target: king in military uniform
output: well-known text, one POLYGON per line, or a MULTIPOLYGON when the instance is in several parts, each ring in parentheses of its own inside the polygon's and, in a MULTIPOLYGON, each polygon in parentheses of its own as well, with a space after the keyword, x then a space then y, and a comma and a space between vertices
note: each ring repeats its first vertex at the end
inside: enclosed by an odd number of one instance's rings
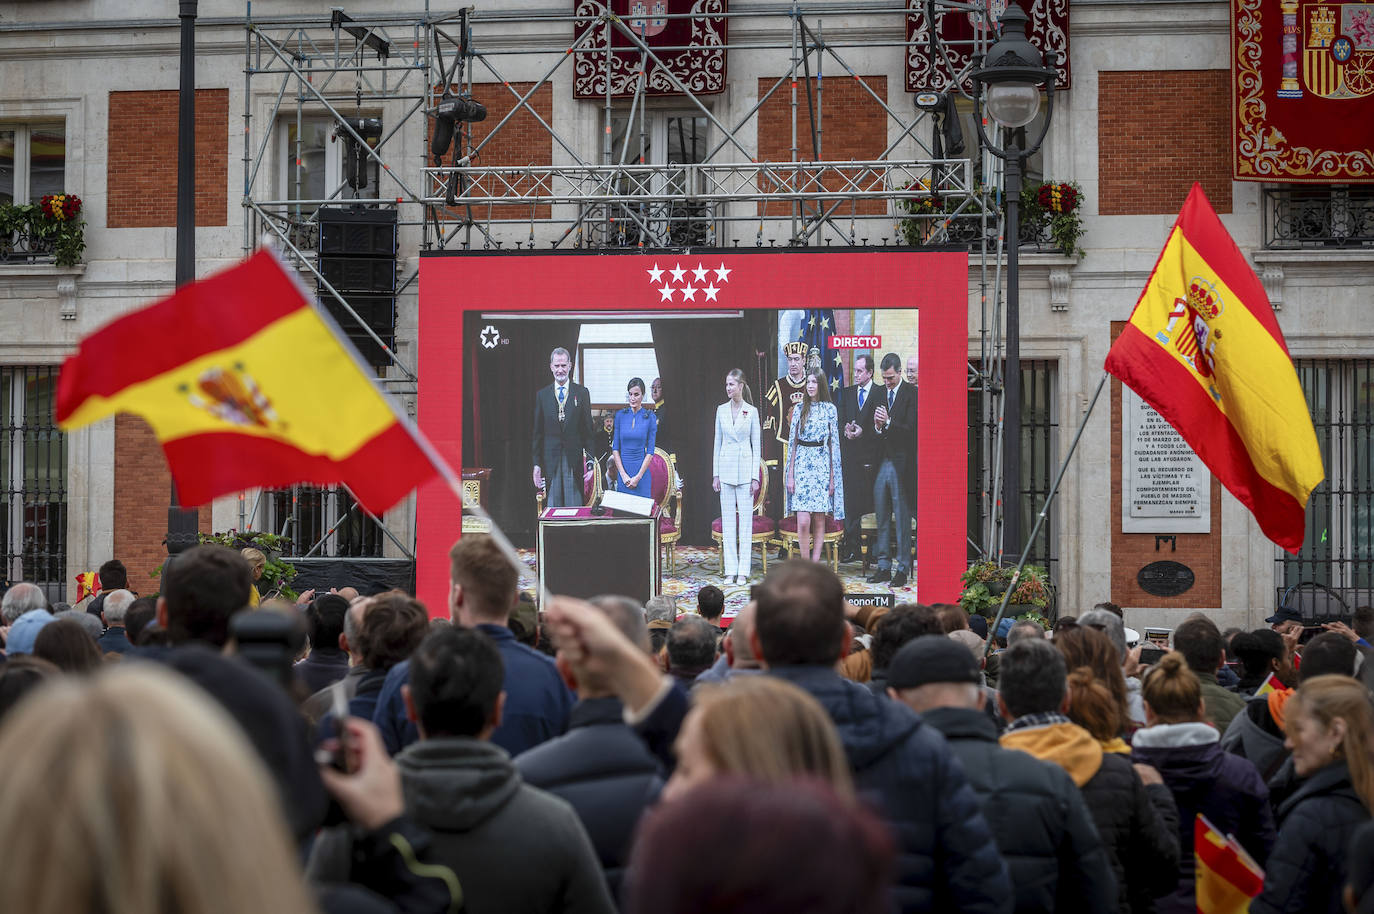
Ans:
POLYGON ((765 452, 770 472, 768 513, 776 522, 785 515, 785 489, 782 483, 782 469, 786 464, 787 446, 793 409, 804 399, 806 379, 805 369, 809 346, 805 341, 791 341, 784 346, 787 362, 787 374, 774 382, 765 394, 767 413, 763 426, 764 433, 771 429, 772 436, 765 434, 765 452))

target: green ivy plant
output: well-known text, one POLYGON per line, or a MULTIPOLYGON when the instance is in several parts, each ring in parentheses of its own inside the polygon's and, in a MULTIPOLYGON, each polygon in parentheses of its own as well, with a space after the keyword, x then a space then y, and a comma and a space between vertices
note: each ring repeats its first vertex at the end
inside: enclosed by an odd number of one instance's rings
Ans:
POLYGON ((262 576, 258 583, 260 590, 267 594, 277 593, 285 599, 295 600, 298 594, 288 583, 297 576, 297 570, 293 564, 282 559, 282 554, 290 550, 294 544, 290 539, 263 531, 238 531, 232 528, 227 532, 198 535, 201 544, 216 544, 238 551, 250 547, 256 548, 263 552, 267 560, 262 576))

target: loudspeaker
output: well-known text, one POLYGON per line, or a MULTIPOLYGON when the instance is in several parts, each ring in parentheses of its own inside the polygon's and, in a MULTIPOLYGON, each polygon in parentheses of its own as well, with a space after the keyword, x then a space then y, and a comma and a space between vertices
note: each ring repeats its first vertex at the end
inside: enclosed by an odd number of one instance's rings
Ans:
MULTIPOLYGON (((326 282, 340 293, 367 326, 383 340, 387 347, 394 349, 397 234, 397 213, 395 209, 356 204, 349 207, 322 207, 319 211, 318 269, 326 282)), ((382 349, 321 285, 321 301, 368 363, 375 366, 385 366, 390 360, 382 349)))

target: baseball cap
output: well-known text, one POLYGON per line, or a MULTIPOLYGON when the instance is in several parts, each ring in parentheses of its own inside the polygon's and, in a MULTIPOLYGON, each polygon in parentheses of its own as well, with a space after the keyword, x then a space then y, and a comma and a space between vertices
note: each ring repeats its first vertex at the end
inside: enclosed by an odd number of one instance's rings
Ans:
POLYGON ((11 626, 6 643, 7 652, 11 654, 32 654, 38 632, 49 623, 55 621, 55 617, 45 609, 35 609, 21 615, 11 626))
POLYGON ((906 689, 934 683, 981 683, 978 667, 968 647, 943 635, 928 635, 917 638, 903 646, 888 665, 888 685, 897 689, 906 689))
POLYGON ((1271 625, 1289 621, 1302 622, 1303 618, 1301 614, 1297 609, 1286 606, 1281 606, 1274 613, 1264 621, 1271 625))

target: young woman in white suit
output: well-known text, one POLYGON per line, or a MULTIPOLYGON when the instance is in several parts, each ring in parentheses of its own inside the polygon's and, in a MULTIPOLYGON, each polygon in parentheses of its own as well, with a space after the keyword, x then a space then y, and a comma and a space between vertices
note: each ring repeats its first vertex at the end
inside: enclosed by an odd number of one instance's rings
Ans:
POLYGON ((753 500, 759 489, 758 471, 761 458, 761 435, 759 418, 742 371, 736 367, 728 373, 726 379, 727 402, 718 407, 715 422, 712 488, 721 496, 723 574, 729 583, 746 583, 750 575, 752 554, 753 500))

